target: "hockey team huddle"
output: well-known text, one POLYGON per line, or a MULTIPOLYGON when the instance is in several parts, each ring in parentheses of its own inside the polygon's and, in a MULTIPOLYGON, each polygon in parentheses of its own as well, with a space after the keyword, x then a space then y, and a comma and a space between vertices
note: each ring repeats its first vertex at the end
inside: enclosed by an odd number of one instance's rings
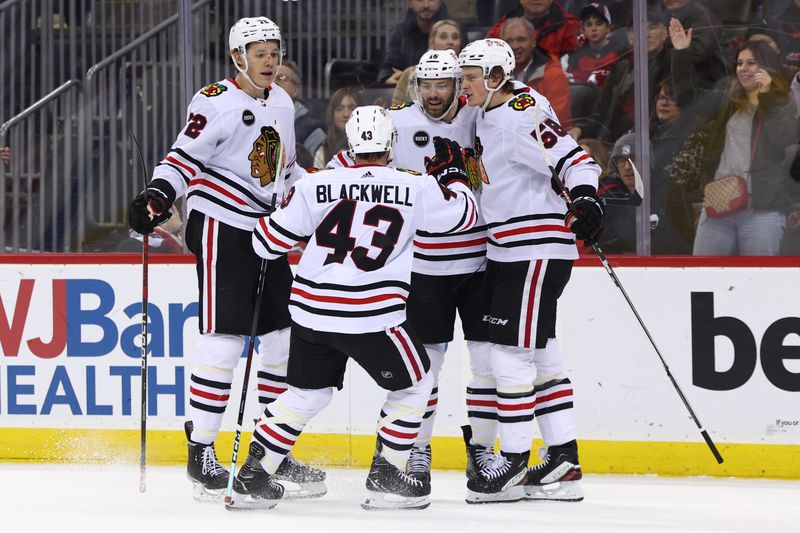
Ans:
POLYGON ((325 495, 325 472, 296 461, 290 452, 308 422, 328 405, 336 388, 341 388, 348 358, 355 360, 387 394, 378 414, 376 445, 362 506, 366 509, 423 509, 430 505, 432 436, 438 395, 438 378, 458 312, 468 348, 472 377, 466 389, 467 503, 487 503, 532 500, 582 501, 571 386, 556 337, 556 307, 577 256, 576 237, 591 245, 600 238, 604 214, 596 196, 600 166, 564 131, 546 98, 511 78, 515 57, 506 42, 486 38, 467 45, 457 57, 453 51, 427 51, 419 61, 413 83, 416 100, 388 109, 365 105, 354 110, 345 127, 350 150, 337 154, 324 170, 307 171, 295 163, 294 106, 288 94, 274 82, 284 54, 279 26, 263 16, 238 20, 230 30, 229 50, 238 74, 201 89, 190 102, 186 125, 154 171, 148 187, 129 204, 131 228, 147 235, 168 218, 171 206, 180 195, 187 198, 186 246, 196 256, 200 337, 190 381, 187 473, 199 501, 222 501, 230 473, 219 464, 213 447, 232 392, 233 373, 256 315, 258 340, 258 394, 263 413, 255 425, 246 461, 233 480, 229 509, 272 508, 283 498, 305 498, 325 495), (547 448, 540 465, 527 466, 536 424, 547 448), (559 178, 573 199, 570 211, 550 181, 559 178), (300 244, 305 246, 293 277, 286 256, 300 244), (262 288, 258 286, 262 258, 268 260, 262 288))

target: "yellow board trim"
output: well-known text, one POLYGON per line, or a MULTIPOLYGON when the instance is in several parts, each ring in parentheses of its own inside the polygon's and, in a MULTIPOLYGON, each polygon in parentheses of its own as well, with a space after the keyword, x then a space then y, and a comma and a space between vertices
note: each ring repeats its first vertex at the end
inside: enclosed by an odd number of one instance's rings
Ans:
MULTIPOLYGON (((717 444, 726 461, 719 466, 704 443, 580 440, 581 467, 588 473, 633 474, 655 474, 671 476, 697 475, 800 479, 800 446, 755 444, 717 444)), ((136 463, 139 458, 140 434, 138 430, 108 430, 0 428, 0 461, 123 463, 136 463)), ((299 459, 320 465, 340 467, 345 466, 368 467, 374 450, 375 436, 336 434, 304 434, 293 451, 299 459)), ((150 430, 147 435, 148 464, 180 464, 186 461, 186 440, 182 431, 150 430)), ((433 443, 433 468, 464 470, 466 462, 463 440, 456 437, 435 437, 433 443)), ((234 433, 220 433, 216 449, 222 464, 230 462, 234 433)), ((240 447, 240 463, 246 457, 249 438, 247 433, 240 447)), ((534 449, 542 445, 534 442, 534 449)))

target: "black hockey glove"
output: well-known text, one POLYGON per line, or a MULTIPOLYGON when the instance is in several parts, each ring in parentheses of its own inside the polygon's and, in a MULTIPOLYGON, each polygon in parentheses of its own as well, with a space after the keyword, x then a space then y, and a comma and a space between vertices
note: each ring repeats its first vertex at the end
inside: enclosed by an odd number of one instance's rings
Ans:
POLYGON ((433 139, 435 154, 433 158, 425 157, 424 161, 427 173, 435 177, 441 185, 446 187, 453 182, 460 182, 468 186, 466 169, 461 147, 457 142, 449 139, 436 136, 433 139))
POLYGON ((594 245, 599 241, 604 225, 604 213, 602 207, 597 198, 595 188, 589 185, 581 185, 574 188, 570 191, 573 207, 566 216, 565 223, 577 237, 587 245, 594 245))
POLYGON ((170 210, 175 198, 174 188, 165 179, 155 179, 149 185, 147 189, 134 198, 128 209, 128 215, 129 227, 140 234, 151 234, 157 226, 168 220, 171 216, 170 210))

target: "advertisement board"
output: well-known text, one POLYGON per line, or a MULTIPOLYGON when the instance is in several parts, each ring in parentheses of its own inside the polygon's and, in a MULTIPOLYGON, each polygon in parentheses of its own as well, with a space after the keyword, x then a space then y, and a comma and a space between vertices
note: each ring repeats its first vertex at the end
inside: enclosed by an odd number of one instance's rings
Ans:
MULTIPOLYGON (((618 275, 692 407, 722 450, 766 453, 771 462, 800 449, 800 290, 796 282, 797 268, 790 263, 762 266, 697 263, 678 266, 668 261, 616 260, 618 275)), ((0 346, 0 459, 48 459, 36 451, 23 452, 26 430, 54 439, 49 431, 77 431, 79 435, 132 434, 139 427, 140 403, 141 268, 135 256, 100 257, 56 256, 32 264, 0 263, 0 346)), ((749 475, 729 465, 718 471, 656 353, 618 290, 597 261, 583 260, 573 271, 572 278, 559 303, 558 335, 574 388, 576 425, 585 450, 584 460, 596 460, 599 470, 614 471, 613 456, 623 451, 657 457, 676 453, 696 457, 680 472, 749 475)), ((183 453, 182 426, 187 417, 188 385, 198 334, 195 271, 190 257, 174 259, 159 258, 150 268, 149 311, 148 427, 166 439, 163 461, 183 453)), ((350 457, 335 459, 353 463, 354 446, 368 450, 384 394, 357 365, 350 364, 345 385, 328 408, 306 427, 309 442, 334 448, 347 439, 350 457)), ((435 430, 436 439, 458 450, 460 426, 465 423, 464 390, 469 378, 468 352, 457 325, 456 339, 449 345, 439 385, 439 407, 435 430)), ((222 431, 233 431, 244 365, 239 365, 222 431)), ((259 416, 254 379, 250 384, 247 420, 259 416)), ((800 466, 783 466, 767 475, 800 477, 800 466)), ((445 467, 463 463, 463 449, 441 462, 445 467)))

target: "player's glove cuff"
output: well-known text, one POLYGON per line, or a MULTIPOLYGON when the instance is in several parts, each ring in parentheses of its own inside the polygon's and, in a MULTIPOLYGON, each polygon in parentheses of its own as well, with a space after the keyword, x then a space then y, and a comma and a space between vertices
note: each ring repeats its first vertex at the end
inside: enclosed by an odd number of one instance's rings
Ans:
POLYGON ((176 194, 174 189, 169 182, 163 179, 155 179, 149 184, 147 189, 136 196, 129 206, 128 211, 129 227, 140 234, 151 234, 157 226, 168 220, 171 216, 170 209, 174 201, 176 194))
POLYGON ((604 213, 601 205, 596 196, 596 189, 589 185, 580 185, 571 190, 572 206, 565 219, 565 223, 578 238, 588 245, 595 245, 601 237, 604 225, 604 213))

